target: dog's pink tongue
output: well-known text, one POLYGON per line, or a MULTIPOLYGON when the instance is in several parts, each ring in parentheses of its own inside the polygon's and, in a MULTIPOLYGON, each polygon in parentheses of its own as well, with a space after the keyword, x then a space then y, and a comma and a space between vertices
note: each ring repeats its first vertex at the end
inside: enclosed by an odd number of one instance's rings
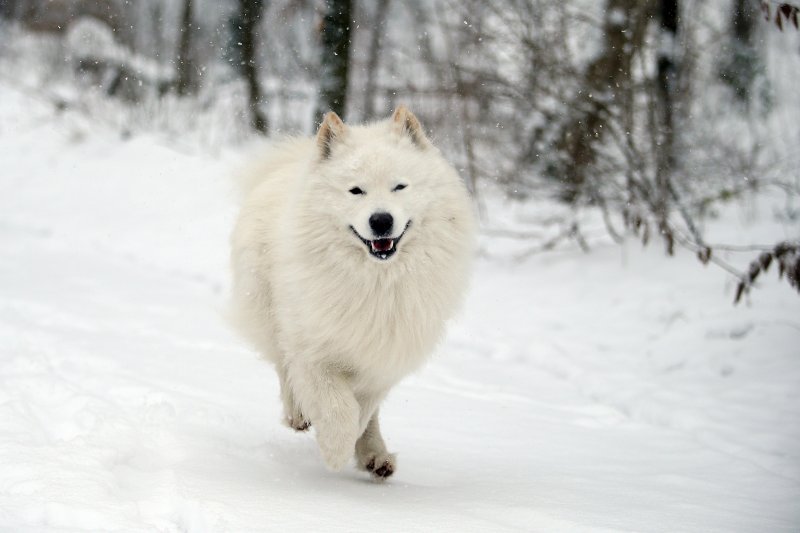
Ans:
POLYGON ((372 242, 373 250, 382 252, 387 251, 391 249, 393 245, 393 239, 380 239, 372 242))

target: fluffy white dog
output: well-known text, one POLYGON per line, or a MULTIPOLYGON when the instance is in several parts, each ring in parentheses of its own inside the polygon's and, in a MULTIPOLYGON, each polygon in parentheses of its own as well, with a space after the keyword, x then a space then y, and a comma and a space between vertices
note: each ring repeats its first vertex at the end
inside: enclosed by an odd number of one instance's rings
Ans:
POLYGON ((380 479, 390 476, 396 468, 396 457, 388 452, 380 432, 377 409, 393 385, 421 365, 443 335, 446 321, 457 311, 466 290, 473 248, 474 216, 467 190, 456 172, 429 141, 415 115, 400 106, 389 120, 363 126, 347 127, 335 113, 326 114, 315 138, 294 138, 273 145, 244 177, 246 197, 232 237, 234 321, 262 354, 276 365, 287 424, 297 430, 306 430, 313 424, 324 461, 334 471, 342 468, 354 452, 358 466, 380 479))

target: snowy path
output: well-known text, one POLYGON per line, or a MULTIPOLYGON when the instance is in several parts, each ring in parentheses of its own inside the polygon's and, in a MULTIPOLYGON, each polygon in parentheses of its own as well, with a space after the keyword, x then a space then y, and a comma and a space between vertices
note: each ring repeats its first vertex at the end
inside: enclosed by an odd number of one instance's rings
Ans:
POLYGON ((688 256, 665 262, 656 249, 602 247, 588 257, 578 253, 543 256, 516 267, 482 259, 466 310, 432 363, 393 392, 382 412, 389 448, 399 452, 399 473, 387 484, 374 484, 351 468, 340 474, 326 473, 310 436, 293 434, 279 425, 277 383, 270 368, 256 359, 224 325, 226 238, 233 208, 224 174, 231 162, 178 154, 146 139, 123 142, 88 133, 76 141, 75 124, 58 123, 46 110, 9 93, 0 109, 0 450, 0 531, 28 529, 186 531, 299 530, 606 531, 798 531, 800 522, 800 300, 770 279, 748 307, 732 308, 720 273, 699 268, 688 256))

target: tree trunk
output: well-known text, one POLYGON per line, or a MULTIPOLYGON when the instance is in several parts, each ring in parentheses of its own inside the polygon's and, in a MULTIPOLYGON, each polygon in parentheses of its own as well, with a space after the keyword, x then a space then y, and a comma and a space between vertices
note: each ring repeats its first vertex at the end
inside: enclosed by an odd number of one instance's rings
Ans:
POLYGON ((264 134, 268 133, 268 121, 260 106, 262 101, 262 90, 258 74, 256 59, 256 28, 263 10, 263 0, 239 0, 241 33, 241 61, 242 73, 246 81, 248 90, 248 104, 252 127, 257 131, 264 134))
POLYGON ((678 0, 661 0, 660 18, 661 40, 657 61, 658 79, 658 91, 662 121, 665 136, 671 141, 673 130, 673 110, 675 103, 675 96, 677 85, 677 45, 679 14, 678 0))
POLYGON ((322 41, 321 52, 321 75, 319 99, 315 116, 316 124, 320 123, 323 115, 329 111, 333 111, 342 117, 345 116, 347 92, 351 25, 351 0, 326 0, 321 32, 322 41))
POLYGON ((371 42, 367 66, 367 77, 365 86, 364 105, 364 116, 365 120, 372 120, 375 116, 375 99, 377 74, 383 39, 386 30, 385 25, 390 0, 377 0, 376 12, 372 24, 371 42))
POLYGON ((196 92, 197 88, 197 79, 195 75, 195 68, 192 49, 193 45, 192 0, 185 0, 182 16, 178 47, 176 90, 179 96, 185 96, 196 92))
POLYGON ((610 117, 624 113, 624 107, 631 105, 630 90, 631 68, 634 57, 641 50, 652 11, 650 1, 632 0, 608 0, 605 11, 604 28, 604 42, 602 52, 586 69, 581 90, 565 107, 569 115, 557 134, 550 152, 552 158, 545 171, 552 177, 563 181, 562 199, 573 204, 586 192, 589 169, 597 158, 597 147, 604 139, 610 117))
POLYGON ((733 0, 733 11, 732 15, 730 45, 719 72, 721 79, 732 88, 736 97, 741 102, 747 104, 752 100, 752 86, 761 69, 761 64, 754 37, 758 12, 756 2, 752 0, 733 0))
POLYGON ((678 0, 660 0, 660 43, 657 60, 657 71, 658 77, 657 96, 658 116, 659 120, 657 164, 656 173, 656 197, 658 216, 665 222, 671 189, 671 177, 675 167, 675 112, 678 78, 678 33, 680 16, 678 0))
POLYGON ((19 8, 20 0, 0 0, 0 17, 4 18, 8 20, 17 20, 19 17, 19 8))

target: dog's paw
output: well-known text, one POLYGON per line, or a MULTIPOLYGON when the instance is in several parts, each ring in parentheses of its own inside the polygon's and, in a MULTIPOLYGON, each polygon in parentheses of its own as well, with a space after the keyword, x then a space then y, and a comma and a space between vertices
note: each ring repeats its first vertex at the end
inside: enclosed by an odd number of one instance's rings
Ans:
POLYGON ((385 453, 372 456, 362 467, 366 471, 370 472, 375 480, 383 480, 391 476, 395 471, 397 463, 396 455, 385 453))
POLYGON ((284 424, 288 427, 296 431, 301 432, 307 431, 311 426, 311 422, 304 417, 300 414, 296 416, 288 416, 284 418, 284 424))

